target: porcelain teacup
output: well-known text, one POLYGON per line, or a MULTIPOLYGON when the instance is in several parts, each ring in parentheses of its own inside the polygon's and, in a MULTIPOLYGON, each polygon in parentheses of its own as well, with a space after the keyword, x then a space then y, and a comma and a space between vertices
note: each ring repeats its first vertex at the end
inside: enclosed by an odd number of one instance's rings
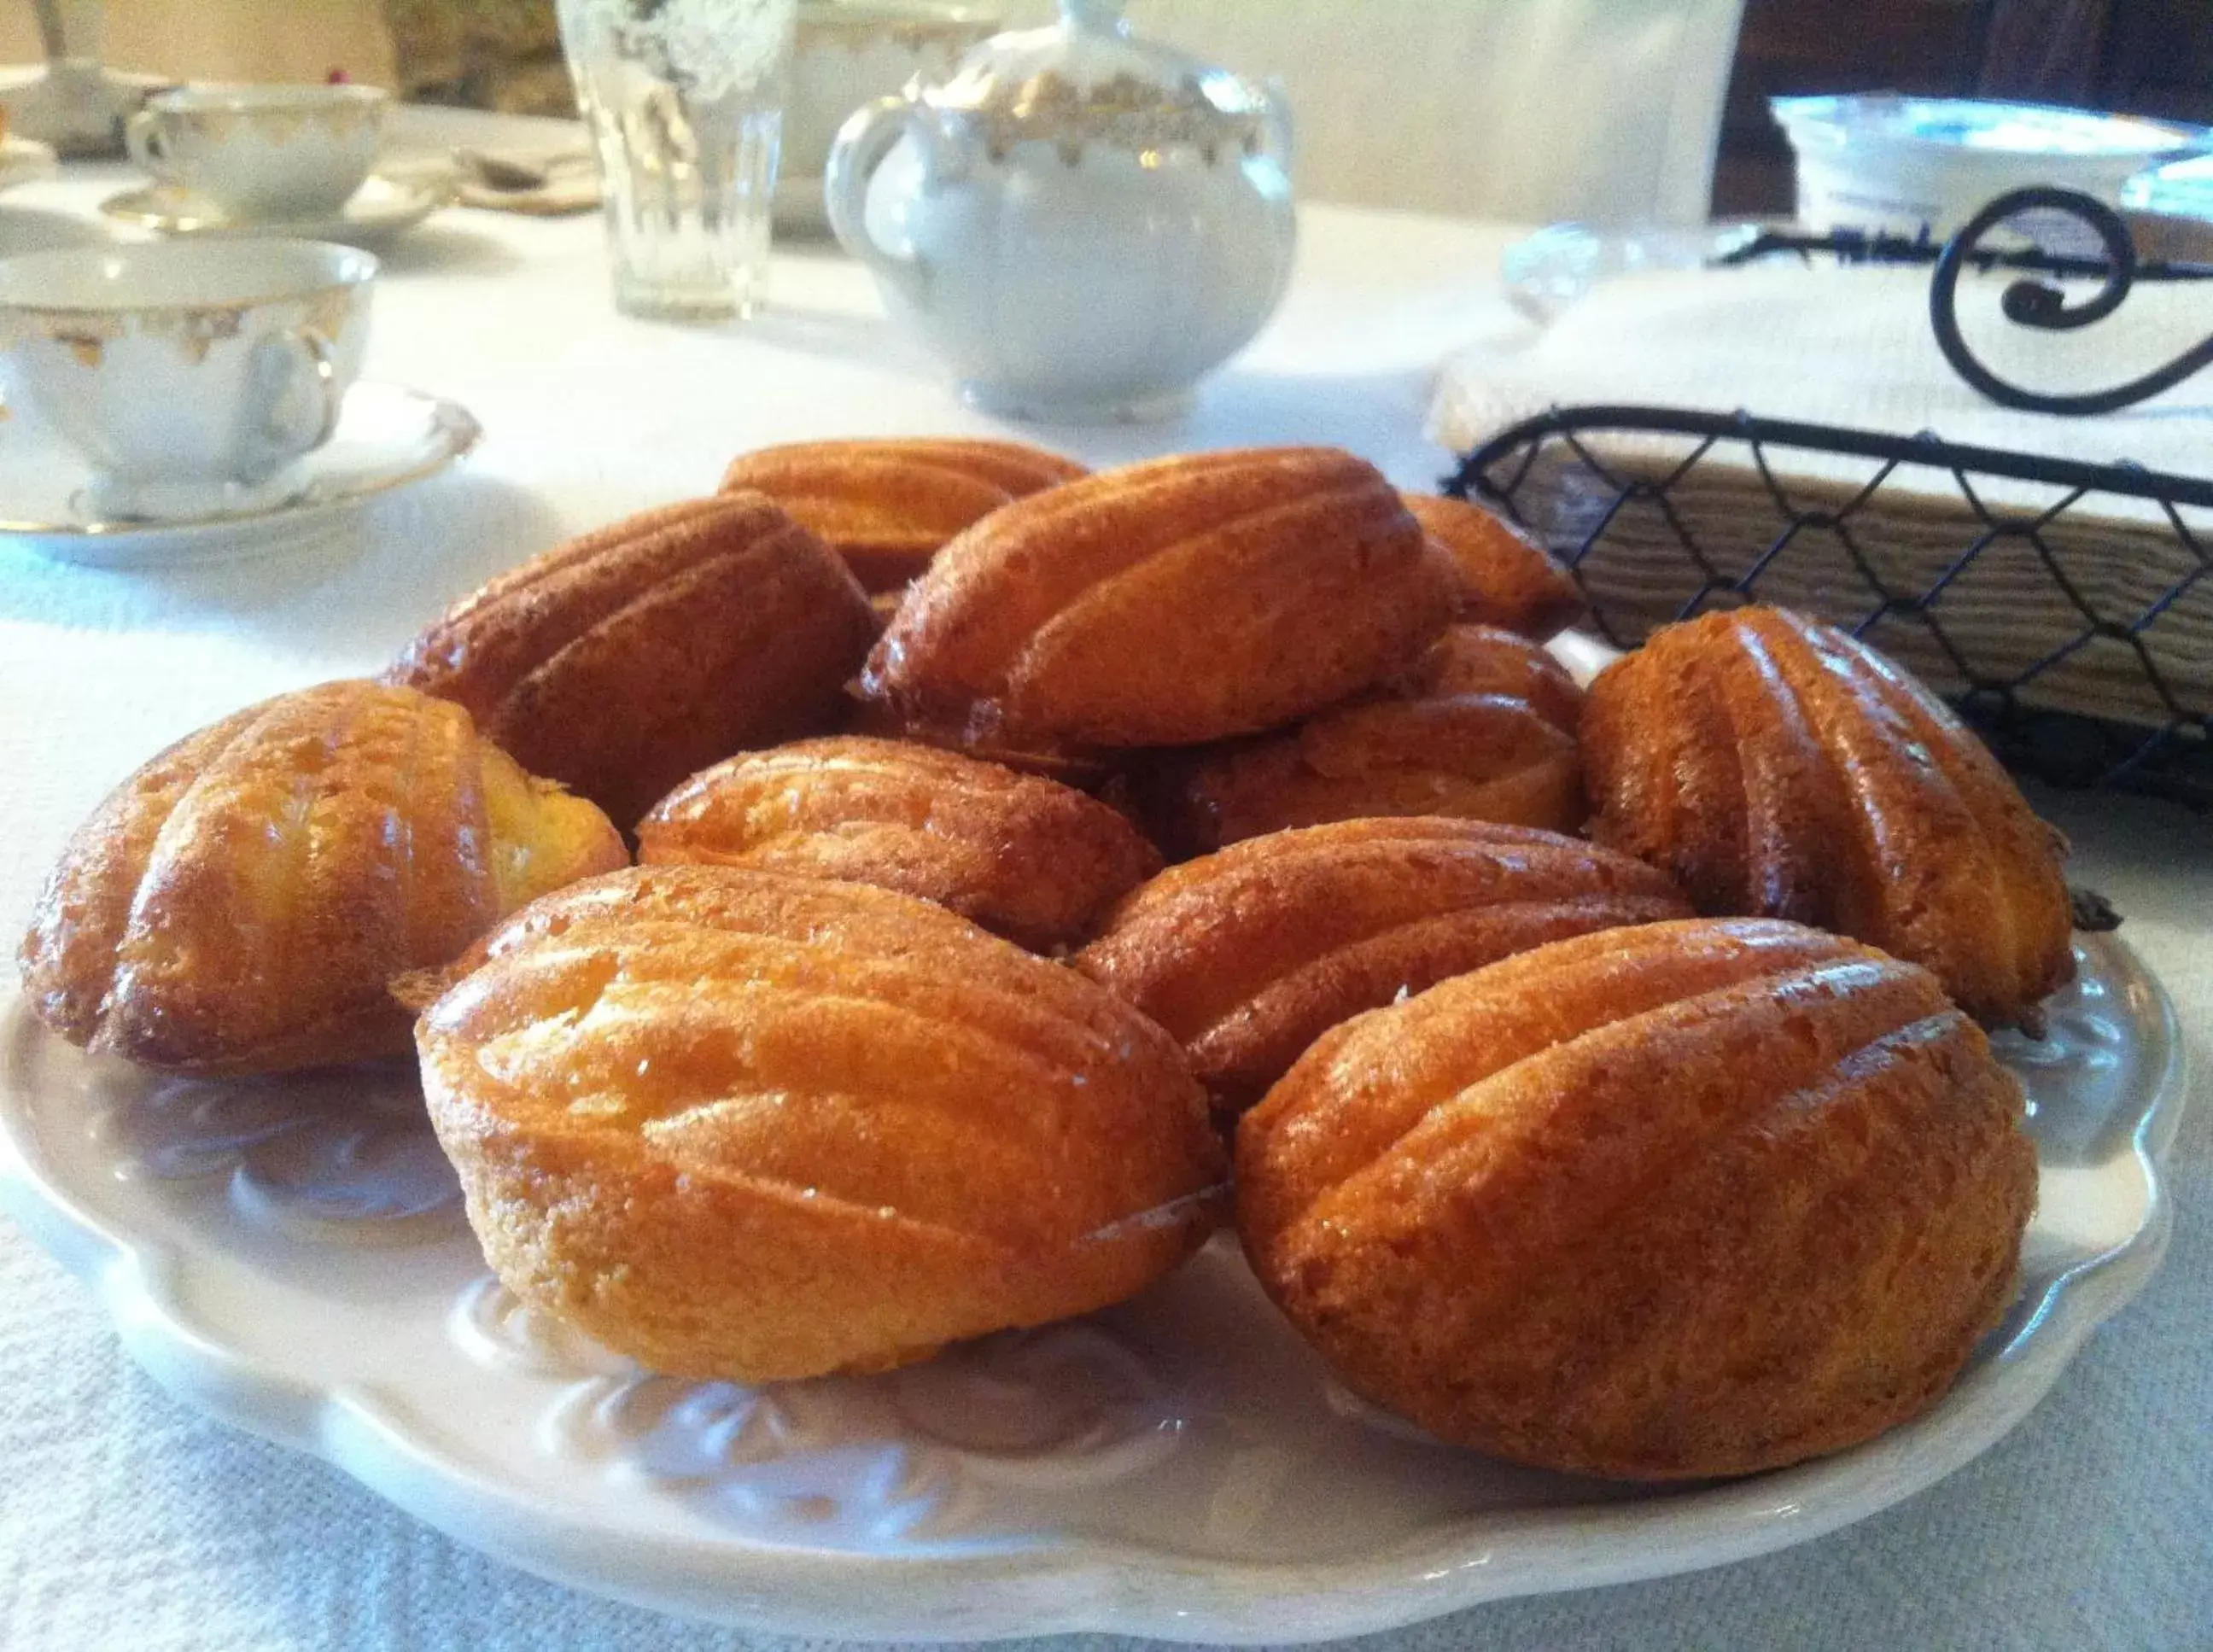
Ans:
MULTIPOLYGON (((260 503, 282 491, 286 466, 330 438, 366 346, 375 259, 355 248, 308 241, 235 240, 61 249, 0 260, 0 386, 12 411, 50 429, 93 466, 86 506, 100 518, 196 516, 260 503)), ((22 439, 20 426, 0 440, 22 439)))
POLYGON ((354 84, 183 87, 154 94, 127 124, 126 137, 132 160, 157 180, 203 198, 232 218, 253 221, 308 217, 335 211, 360 187, 375 156, 389 96, 382 89, 354 84))

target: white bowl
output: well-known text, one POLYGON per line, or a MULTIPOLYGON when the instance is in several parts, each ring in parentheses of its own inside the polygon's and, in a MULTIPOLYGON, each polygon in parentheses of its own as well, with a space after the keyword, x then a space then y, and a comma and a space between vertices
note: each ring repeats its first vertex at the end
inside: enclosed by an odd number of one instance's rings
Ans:
POLYGON ((2213 131, 2147 119, 2035 105, 1876 94, 1776 98, 1770 106, 1795 152, 1797 216, 1815 231, 1844 228, 1915 233, 1925 224, 1938 239, 1948 236, 1994 198, 2020 186, 2050 184, 2077 190, 2110 205, 2119 205, 2124 184, 2137 174, 2179 156, 2213 149, 2213 131))

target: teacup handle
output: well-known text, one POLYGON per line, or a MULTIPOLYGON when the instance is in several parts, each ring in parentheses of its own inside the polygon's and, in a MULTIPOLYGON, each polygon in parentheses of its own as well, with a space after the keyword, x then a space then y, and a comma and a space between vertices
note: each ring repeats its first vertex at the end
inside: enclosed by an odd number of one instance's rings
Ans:
POLYGON ((142 109, 132 113, 125 125, 125 145, 133 162, 157 180, 174 183, 177 181, 172 160, 164 148, 159 116, 152 110, 142 109))
POLYGON ((905 96, 884 96, 855 113, 841 127, 833 143, 826 168, 824 206, 833 234, 847 252, 919 302, 924 285, 924 266, 913 256, 892 253, 875 240, 865 223, 868 183, 904 131, 911 106, 905 96))
POLYGON ((253 475, 243 479, 258 480, 299 455, 326 444, 335 434, 343 411, 344 397, 333 341, 313 327, 302 326, 264 339, 256 353, 284 351, 292 361, 269 372, 276 386, 258 414, 252 436, 253 475), (313 376, 320 409, 317 428, 312 436, 302 441, 296 423, 283 417, 302 369, 313 376))
POLYGON ((314 374, 321 411, 318 430, 308 448, 322 447, 333 437, 341 418, 344 397, 337 369, 334 342, 315 329, 303 327, 290 336, 303 348, 314 374))

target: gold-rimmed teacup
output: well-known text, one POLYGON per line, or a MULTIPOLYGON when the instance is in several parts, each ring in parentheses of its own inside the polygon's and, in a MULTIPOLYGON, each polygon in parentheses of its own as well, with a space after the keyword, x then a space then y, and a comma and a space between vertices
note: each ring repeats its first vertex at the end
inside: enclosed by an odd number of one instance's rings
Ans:
POLYGON ((133 160, 155 179, 204 198, 226 216, 247 222, 325 216, 344 204, 365 180, 377 152, 390 94, 379 88, 353 84, 308 85, 184 86, 154 94, 126 125, 126 140, 133 160))
POLYGON ((375 258, 352 247, 299 241, 233 240, 61 249, 0 260, 0 391, 27 421, 0 439, 20 440, 43 424, 91 465, 87 505, 101 517, 176 518, 224 509, 277 488, 290 461, 329 440, 366 348, 375 258))

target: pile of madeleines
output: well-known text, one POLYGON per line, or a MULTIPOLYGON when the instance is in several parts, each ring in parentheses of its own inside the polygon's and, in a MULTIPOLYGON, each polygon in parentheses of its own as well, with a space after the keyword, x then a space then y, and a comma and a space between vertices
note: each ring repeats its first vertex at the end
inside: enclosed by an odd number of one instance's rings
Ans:
POLYGON ((1954 716, 1897 667, 1835 629, 1752 607, 1667 628, 1582 690, 1539 645, 1579 612, 1574 587, 1539 549, 1473 505, 1405 495, 1348 453, 1300 448, 1182 455, 1098 473, 1019 443, 921 440, 799 443, 741 457, 717 494, 619 522, 502 575, 430 625, 379 680, 326 683, 246 709, 164 751, 115 790, 66 847, 20 955, 30 1007, 63 1038, 153 1069, 223 1078, 416 1052, 428 1110, 491 1267, 515 1294, 660 1372, 753 1381, 892 1368, 961 1338, 1080 1314, 1127 1297, 1178 1266, 1227 1218, 1265 1290, 1348 1387, 1445 1439, 1539 1466, 1651 1480, 1754 1472, 1856 1443, 1933 1404, 2010 1301, 2037 1179, 2021 1092, 1983 1028, 2025 1024, 2073 969, 2061 843, 1954 716))

